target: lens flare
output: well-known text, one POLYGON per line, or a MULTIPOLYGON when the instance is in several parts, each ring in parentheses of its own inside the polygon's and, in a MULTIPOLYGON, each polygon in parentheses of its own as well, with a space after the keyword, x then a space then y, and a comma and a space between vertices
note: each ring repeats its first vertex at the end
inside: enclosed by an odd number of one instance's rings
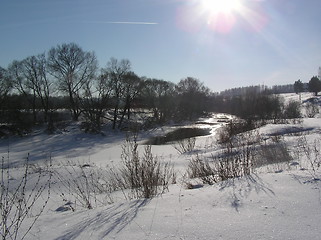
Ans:
POLYGON ((236 18, 235 14, 239 13, 242 9, 242 5, 240 0, 201 0, 200 5, 200 10, 206 17, 208 26, 211 30, 222 33, 227 33, 231 31, 234 26, 236 22, 236 18))
POLYGON ((222 34, 227 34, 231 32, 236 28, 259 32, 268 24, 268 18, 262 6, 262 0, 186 0, 188 4, 184 5, 183 7, 178 9, 177 16, 177 23, 179 27, 187 31, 195 33, 196 32, 204 31, 204 29, 210 30, 222 34))
POLYGON ((242 6, 240 0, 201 0, 201 7, 204 11, 208 11, 211 14, 230 14, 235 11, 236 12, 241 10, 242 6))

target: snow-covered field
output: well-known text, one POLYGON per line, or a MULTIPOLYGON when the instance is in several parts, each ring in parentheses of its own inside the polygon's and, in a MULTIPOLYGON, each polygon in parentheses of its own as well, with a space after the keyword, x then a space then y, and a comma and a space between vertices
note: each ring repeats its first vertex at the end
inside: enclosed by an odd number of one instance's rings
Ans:
MULTIPOLYGON (((301 123, 291 124, 265 125, 258 130, 263 138, 268 140, 276 134, 281 134, 293 158, 291 162, 261 167, 252 174, 242 178, 232 179, 212 185, 200 184, 191 190, 186 187, 186 171, 189 160, 197 155, 208 155, 217 150, 215 131, 224 123, 213 125, 217 120, 217 115, 209 119, 201 119, 202 126, 213 128, 212 135, 197 137, 195 150, 190 153, 180 154, 172 144, 152 146, 152 152, 161 161, 173 163, 177 176, 177 182, 169 186, 169 191, 150 200, 143 199, 131 200, 115 196, 113 203, 106 198, 94 203, 93 210, 74 205, 75 211, 70 208, 60 208, 68 203, 75 204, 72 195, 62 197, 59 181, 51 185, 50 199, 44 211, 25 239, 140 239, 251 239, 320 239, 321 205, 321 168, 312 169, 311 162, 306 155, 297 151, 300 139, 304 139, 311 146, 320 146, 321 136, 321 121, 320 114, 313 118, 303 118, 301 123), (56 211, 62 209, 67 211, 56 211)), ((108 166, 118 166, 121 162, 122 145, 125 139, 125 133, 106 133, 105 136, 81 133, 75 124, 59 134, 45 135, 41 129, 26 137, 13 137, 0 140, 1 157, 9 158, 13 167, 12 174, 19 171, 19 166, 29 154, 29 159, 32 164, 43 166, 50 158, 52 167, 63 174, 65 170, 75 165, 88 165, 92 168, 104 168, 108 166)), ((143 151, 143 144, 150 136, 161 135, 171 130, 174 126, 156 129, 139 134, 139 152, 143 151)), ((21 227, 21 231, 33 221, 32 212, 25 221, 26 225, 21 227)), ((296 94, 287 94, 286 99, 299 99, 296 94)), ((311 94, 304 94, 302 100, 309 98, 311 94)), ((316 152, 321 156, 319 147, 316 152)))

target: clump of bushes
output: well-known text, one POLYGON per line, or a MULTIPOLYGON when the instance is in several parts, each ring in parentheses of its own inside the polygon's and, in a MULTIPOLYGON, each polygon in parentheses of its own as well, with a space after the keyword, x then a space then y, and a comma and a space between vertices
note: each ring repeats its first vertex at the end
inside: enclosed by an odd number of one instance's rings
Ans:
POLYGON ((309 171, 314 180, 320 180, 320 176, 318 173, 318 171, 321 166, 321 138, 316 139, 315 138, 313 142, 309 142, 307 138, 305 136, 301 136, 298 140, 298 144, 294 152, 297 158, 300 159, 301 157, 305 158, 308 164, 309 171))
POLYGON ((179 140, 173 145, 176 150, 181 154, 193 151, 195 147, 196 139, 195 137, 191 137, 193 138, 188 138, 179 140))
POLYGON ((168 187, 171 182, 175 181, 173 167, 170 163, 161 163, 152 153, 150 144, 144 147, 144 152, 142 156, 139 155, 137 142, 135 137, 133 138, 128 137, 122 147, 122 153, 121 157, 123 162, 122 167, 117 171, 113 173, 116 180, 116 183, 124 192, 128 192, 127 196, 130 198, 151 198, 168 190, 168 187))
POLYGON ((60 195, 65 203, 71 202, 75 205, 70 208, 74 211, 78 205, 83 208, 92 209, 98 204, 110 203, 114 202, 114 197, 117 192, 122 192, 124 197, 127 199, 152 198, 167 191, 170 183, 175 182, 175 174, 173 169, 173 165, 167 162, 163 163, 155 156, 152 153, 150 145, 145 146, 143 154, 141 156, 138 151, 138 145, 136 141, 136 137, 132 138, 128 137, 122 146, 122 152, 121 156, 122 162, 119 167, 103 168, 98 168, 89 164, 77 164, 69 162, 62 173, 57 171, 54 174, 56 180, 62 184, 60 195))
POLYGON ((221 147, 220 153, 207 158, 198 156, 189 161, 187 173, 190 178, 199 178, 203 183, 212 184, 232 178, 242 177, 250 174, 257 168, 265 165, 274 164, 285 162, 289 163, 292 159, 285 144, 281 141, 270 144, 263 143, 263 140, 257 131, 250 131, 235 135, 231 134, 230 128, 225 128, 225 131, 221 132, 221 137, 219 140, 221 147))
POLYGON ((202 159, 199 156, 191 160, 188 166, 188 173, 191 178, 200 178, 203 183, 212 184, 232 178, 241 177, 250 174, 255 164, 256 143, 260 142, 260 137, 257 132, 253 131, 243 133, 236 136, 236 135, 231 134, 230 128, 225 128, 225 132, 221 132, 221 136, 220 143, 222 147, 222 150, 220 154, 208 158, 202 159))

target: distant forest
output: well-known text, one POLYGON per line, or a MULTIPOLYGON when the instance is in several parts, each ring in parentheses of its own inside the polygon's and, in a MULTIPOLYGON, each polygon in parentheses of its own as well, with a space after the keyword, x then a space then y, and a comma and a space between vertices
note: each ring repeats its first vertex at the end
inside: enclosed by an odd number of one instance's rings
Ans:
MULTIPOLYGON (((159 124, 165 124, 169 122, 178 122, 195 119, 213 112, 221 112, 233 114, 251 122, 258 119, 268 120, 299 117, 299 113, 289 109, 298 106, 285 105, 276 93, 290 93, 297 92, 297 83, 272 87, 260 86, 253 86, 230 89, 217 93, 208 88, 199 79, 192 77, 187 77, 180 80, 177 84, 164 80, 139 76, 133 71, 129 60, 110 58, 106 66, 100 69, 94 52, 87 52, 75 43, 69 43, 55 46, 45 53, 14 61, 6 68, 0 67, 0 110, 1 134, 4 135, 8 132, 21 134, 29 131, 32 127, 46 124, 48 132, 53 132, 64 123, 74 121, 81 122, 81 128, 85 131, 95 133, 100 132, 103 126, 109 125, 111 129, 136 129, 149 128, 159 124)), ((300 88, 299 93, 307 89, 314 92, 304 83, 300 88)))

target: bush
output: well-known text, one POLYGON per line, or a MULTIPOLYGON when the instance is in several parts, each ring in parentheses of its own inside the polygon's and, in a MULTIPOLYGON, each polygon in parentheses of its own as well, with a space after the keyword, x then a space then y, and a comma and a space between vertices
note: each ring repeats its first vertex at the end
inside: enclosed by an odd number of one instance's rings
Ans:
POLYGON ((232 178, 240 177, 251 174, 252 170, 255 165, 256 158, 256 148, 255 144, 260 142, 260 137, 257 132, 247 132, 236 136, 235 135, 233 139, 229 138, 227 142, 222 143, 223 148, 221 154, 212 156, 211 161, 207 160, 203 160, 198 156, 190 161, 187 170, 189 177, 194 178, 200 178, 203 183, 213 184, 219 181, 223 181, 232 178))
POLYGON ((299 102, 295 101, 291 101, 285 106, 284 113, 284 118, 289 119, 301 118, 301 109, 300 111, 301 106, 299 102))
POLYGON ((309 143, 306 137, 302 136, 303 137, 300 137, 298 141, 298 145, 296 149, 296 154, 299 159, 301 155, 302 156, 305 156, 309 165, 309 170, 311 175, 315 180, 319 180, 321 178, 319 178, 317 170, 321 167, 321 138, 317 139, 316 139, 311 143, 309 143))
POLYGON ((252 169, 252 163, 249 158, 243 158, 245 157, 244 153, 235 153, 233 154, 217 156, 213 156, 211 161, 202 160, 198 156, 196 159, 192 159, 189 163, 188 168, 188 174, 190 178, 200 178, 202 182, 211 185, 220 181, 224 181, 231 178, 235 178, 244 176, 250 174, 252 169))
POLYGON ((317 114, 319 113, 319 109, 318 105, 315 104, 311 102, 308 102, 305 106, 306 114, 308 118, 314 118, 316 115, 317 114))
POLYGON ((188 152, 190 152, 194 150, 195 146, 196 138, 194 137, 192 138, 182 139, 177 141, 174 145, 174 148, 181 154, 188 152))
POLYGON ((232 121, 231 121, 226 125, 222 128, 220 130, 218 133, 218 143, 221 144, 226 144, 232 141, 235 135, 246 132, 254 129, 260 126, 259 123, 260 122, 248 121, 241 120, 235 121, 236 120, 232 121))
POLYGON ((151 146, 149 145, 145 147, 143 156, 139 156, 138 150, 137 149, 138 145, 136 141, 136 136, 132 139, 128 137, 122 147, 122 153, 121 157, 124 165, 120 168, 119 172, 115 172, 114 176, 118 185, 124 192, 129 189, 130 193, 126 195, 130 198, 151 198, 166 191, 171 181, 173 181, 174 174, 173 167, 170 163, 160 163, 156 157, 152 155, 151 146))
POLYGON ((204 184, 205 183, 211 185, 218 181, 217 177, 217 173, 215 168, 213 168, 213 164, 210 164, 210 162, 205 160, 203 160, 198 156, 189 161, 187 172, 189 178, 200 178, 204 184))

